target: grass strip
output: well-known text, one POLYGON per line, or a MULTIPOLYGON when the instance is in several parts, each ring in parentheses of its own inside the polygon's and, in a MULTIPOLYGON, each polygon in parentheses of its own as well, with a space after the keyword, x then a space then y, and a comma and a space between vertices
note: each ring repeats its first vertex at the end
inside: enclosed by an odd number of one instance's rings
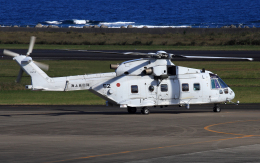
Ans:
POLYGON ((88 91, 80 91, 58 92, 49 92, 41 91, 21 90, 6 90, 4 91, 0 91, 0 105, 104 105, 105 101, 97 96, 88 91))

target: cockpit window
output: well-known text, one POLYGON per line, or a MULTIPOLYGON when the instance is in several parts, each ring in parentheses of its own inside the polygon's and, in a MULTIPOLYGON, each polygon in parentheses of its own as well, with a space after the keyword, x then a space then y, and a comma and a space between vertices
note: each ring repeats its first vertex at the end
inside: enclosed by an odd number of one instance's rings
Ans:
POLYGON ((218 80, 222 88, 227 88, 229 86, 220 78, 218 78, 218 80))
POLYGON ((211 79, 211 81, 212 89, 216 89, 220 88, 220 86, 217 80, 218 79, 211 79))
POLYGON ((217 89, 222 87, 223 88, 227 88, 228 86, 227 85, 221 78, 214 74, 210 74, 211 79, 211 83, 212 89, 217 89))
POLYGON ((211 79, 211 83, 212 89, 215 89, 215 83, 214 79, 211 79))

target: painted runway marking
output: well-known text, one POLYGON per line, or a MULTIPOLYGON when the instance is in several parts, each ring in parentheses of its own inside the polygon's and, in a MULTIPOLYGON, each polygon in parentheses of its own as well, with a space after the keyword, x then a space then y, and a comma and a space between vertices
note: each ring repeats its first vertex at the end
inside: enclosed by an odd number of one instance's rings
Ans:
POLYGON ((230 133, 218 131, 209 129, 211 127, 221 125, 231 124, 238 123, 249 122, 253 122, 260 121, 260 120, 245 120, 243 121, 238 121, 230 122, 226 122, 222 123, 214 124, 204 127, 205 130, 216 133, 225 134, 233 135, 246 136, 260 136, 260 135, 250 135, 244 134, 230 133))
POLYGON ((47 163, 53 163, 69 161, 76 160, 94 158, 106 156, 116 155, 130 153, 145 151, 160 149, 175 147, 181 146, 185 146, 198 144, 214 142, 228 140, 239 139, 252 137, 256 137, 260 136, 260 135, 249 135, 243 134, 229 133, 217 131, 209 129, 209 128, 214 126, 221 125, 230 124, 247 122, 254 121, 260 121, 260 120, 243 120, 245 121, 241 121, 227 122, 221 123, 209 125, 203 128, 206 130, 210 132, 218 133, 223 134, 235 135, 239 137, 226 138, 213 140, 204 141, 200 142, 189 143, 185 144, 178 144, 166 146, 150 148, 133 150, 131 151, 125 151, 113 153, 104 154, 88 156, 84 157, 73 158, 71 159, 61 160, 49 162, 47 163))

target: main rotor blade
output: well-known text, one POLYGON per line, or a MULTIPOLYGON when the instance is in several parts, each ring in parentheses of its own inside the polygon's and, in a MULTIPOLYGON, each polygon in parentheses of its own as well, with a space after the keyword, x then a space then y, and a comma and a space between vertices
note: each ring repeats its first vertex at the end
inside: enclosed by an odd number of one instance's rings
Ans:
POLYGON ((9 56, 14 57, 19 56, 19 54, 8 50, 4 49, 3 54, 9 56))
POLYGON ((33 61, 38 67, 44 70, 48 71, 49 67, 49 65, 39 62, 33 61))
POLYGON ((129 55, 137 55, 150 56, 157 56, 157 54, 155 53, 147 53, 133 52, 124 52, 126 53, 122 53, 120 54, 129 55))
POLYGON ((19 83, 20 83, 20 82, 24 71, 21 67, 17 77, 16 82, 19 83))
POLYGON ((35 43, 36 37, 34 36, 32 36, 30 40, 29 48, 28 49, 27 56, 31 54, 35 43))
MULTIPOLYGON (((206 56, 188 56, 180 55, 176 55, 176 57, 188 58, 203 59, 229 59, 242 60, 246 60, 253 61, 253 58, 247 58, 233 57, 220 57, 206 56)), ((174 55, 173 57, 175 57, 174 55)))
POLYGON ((126 55, 135 55, 150 56, 155 56, 158 54, 154 53, 147 53, 133 52, 123 52, 125 53, 117 52, 111 52, 99 51, 95 51, 81 50, 71 50, 65 49, 65 51, 77 51, 81 52, 94 53, 110 54, 119 54, 123 55, 121 54, 126 55))
POLYGON ((246 60, 253 61, 253 58, 248 58, 230 57, 223 57, 205 56, 188 56, 182 55, 170 54, 164 51, 157 51, 157 53, 149 53, 131 52, 111 52, 97 51, 79 50, 72 50, 64 49, 67 51, 75 51, 91 53, 95 53, 112 54, 130 55, 134 55, 136 56, 140 55, 143 56, 147 56, 157 58, 163 58, 167 59, 174 58, 188 58, 205 59, 227 59, 242 60, 246 60))

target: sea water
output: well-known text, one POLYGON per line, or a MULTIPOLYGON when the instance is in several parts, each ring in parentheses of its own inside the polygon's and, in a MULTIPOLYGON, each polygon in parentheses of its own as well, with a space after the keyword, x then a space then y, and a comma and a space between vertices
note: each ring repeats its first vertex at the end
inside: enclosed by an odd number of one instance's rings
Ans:
POLYGON ((109 27, 117 28, 130 25, 141 28, 141 27, 146 26, 151 28, 180 27, 205 28, 218 28, 231 25, 239 26, 260 27, 260 0, 90 0, 22 0, 0 0, 0 26, 11 26, 15 25, 22 26, 34 26, 40 23, 44 25, 56 25, 62 27, 66 27, 73 26, 81 28, 86 25, 105 25, 109 27))

